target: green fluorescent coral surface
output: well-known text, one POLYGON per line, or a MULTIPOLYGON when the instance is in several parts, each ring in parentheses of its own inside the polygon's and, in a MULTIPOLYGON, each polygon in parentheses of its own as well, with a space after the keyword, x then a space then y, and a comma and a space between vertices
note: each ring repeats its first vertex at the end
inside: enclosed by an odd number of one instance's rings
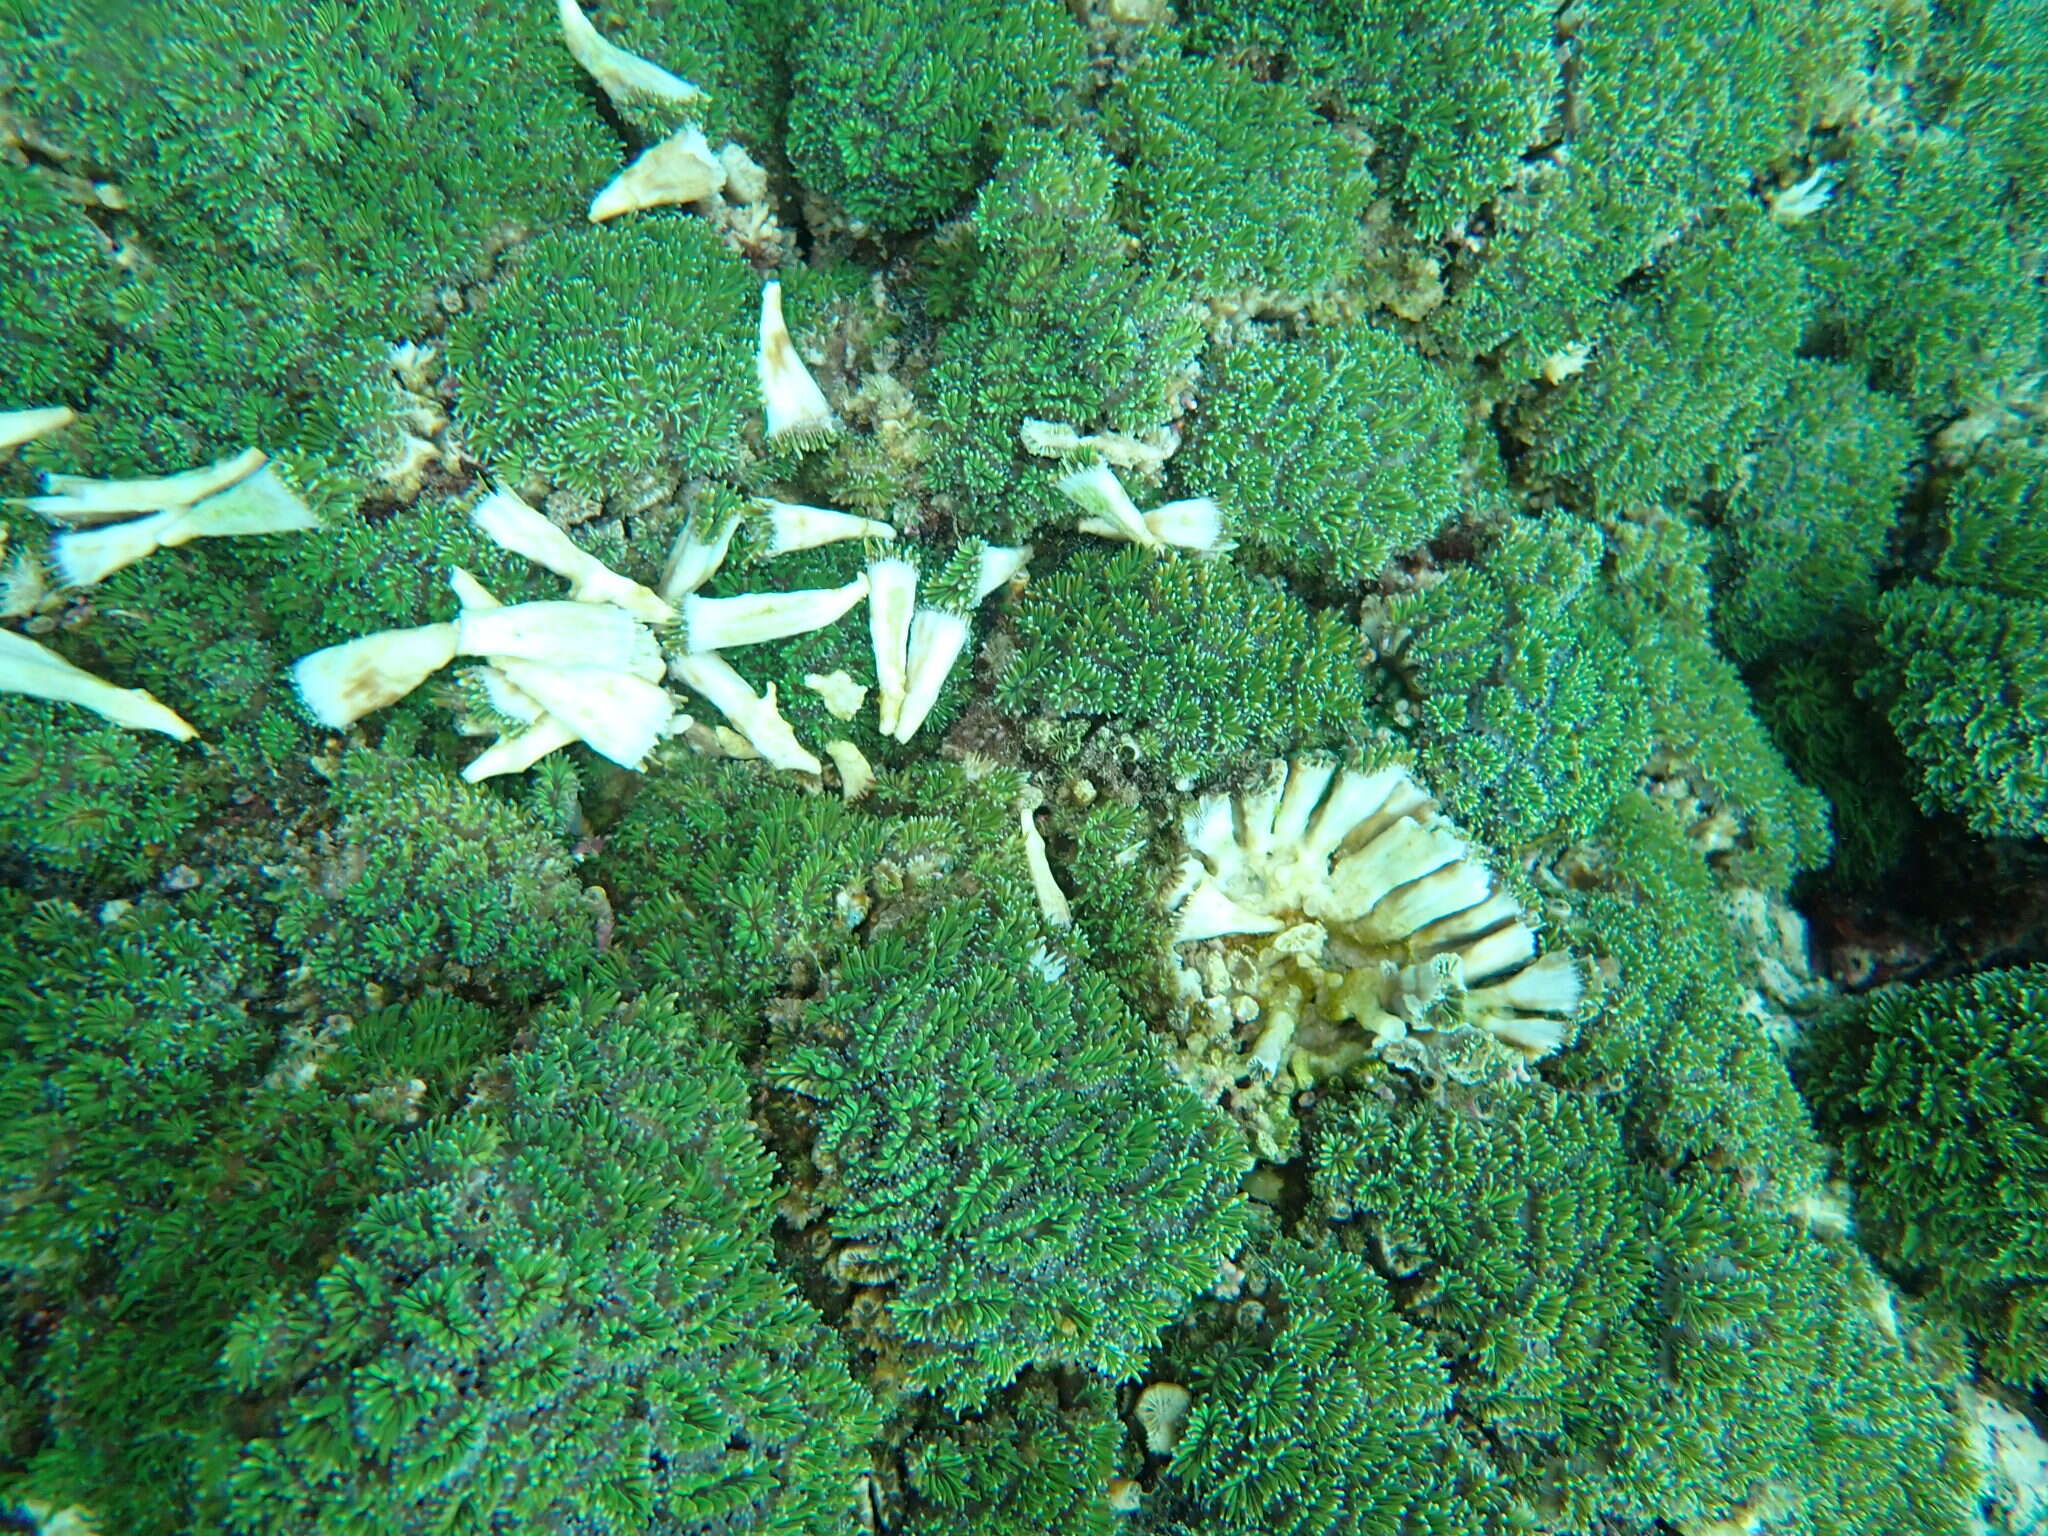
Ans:
POLYGON ((0 0, 0 1532, 90 1536, 2043 1536, 2048 1507, 2048 17, 2038 0, 608 0, 0 0), (177 713, 193 739, 121 723, 136 690, 177 713), (344 710, 300 661, 363 656, 344 710), (208 493, 153 482, 261 452, 208 493), (91 583, 80 550, 155 547, 91 583))

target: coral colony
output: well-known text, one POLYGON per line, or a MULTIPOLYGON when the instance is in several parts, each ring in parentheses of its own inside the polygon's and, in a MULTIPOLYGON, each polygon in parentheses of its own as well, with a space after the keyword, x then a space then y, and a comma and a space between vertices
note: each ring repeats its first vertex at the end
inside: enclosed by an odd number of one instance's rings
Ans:
POLYGON ((570 0, 53 2, 0 14, 0 1419, 0 1528, 53 1536, 731 1536, 1648 1536, 2039 1536, 2048 1521, 2048 244, 2048 26, 2034 0, 1754 7, 1727 0, 1344 0, 570 0))

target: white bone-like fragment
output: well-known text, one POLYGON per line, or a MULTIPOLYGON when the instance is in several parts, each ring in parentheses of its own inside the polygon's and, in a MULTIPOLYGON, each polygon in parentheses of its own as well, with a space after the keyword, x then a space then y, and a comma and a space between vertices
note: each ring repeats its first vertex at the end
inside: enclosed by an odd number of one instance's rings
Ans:
POLYGON ((872 788, 875 778, 872 766, 854 743, 843 739, 835 739, 825 743, 825 751, 840 774, 842 800, 849 803, 863 798, 872 788))
POLYGON ((907 743, 925 722, 972 631, 969 618, 940 608, 918 608, 913 617, 909 641, 904 698, 892 734, 897 741, 907 743))
POLYGON ((110 516, 161 511, 189 506, 246 478, 266 463, 267 455, 252 447, 213 464, 169 476, 139 479, 113 480, 53 473, 43 475, 44 494, 24 499, 23 505, 57 522, 88 523, 110 516))
POLYGON ((706 93, 697 86, 607 40, 596 29, 575 0, 558 0, 558 16, 564 39, 573 58, 617 105, 624 107, 642 101, 687 105, 706 99, 706 93))
POLYGON ((1213 498, 1199 497, 1171 502, 1142 514, 1143 523, 1159 543, 1204 553, 1221 553, 1234 545, 1224 537, 1225 518, 1222 509, 1213 498))
POLYGON ((1170 1456, 1178 1443, 1194 1399, 1187 1388, 1171 1382, 1159 1382, 1145 1388, 1135 1402, 1135 1415, 1143 1431, 1149 1452, 1158 1456, 1170 1456))
POLYGON ((1078 526, 1082 532, 1126 540, 1150 548, 1161 547, 1160 537, 1146 524, 1143 516, 1110 468, 1099 463, 1063 476, 1057 481, 1058 489, 1087 513, 1078 526))
POLYGON ((718 156, 727 173, 723 196, 726 202, 741 206, 759 205, 767 200, 769 177, 766 168, 753 158, 741 144, 729 141, 720 146, 718 156))
POLYGON ((31 408, 0 412, 0 450, 9 449, 66 427, 77 420, 77 413, 67 406, 31 408))
POLYGON ((798 743, 790 726, 780 713, 773 684, 759 696, 723 658, 714 653, 691 654, 683 653, 670 657, 670 674, 716 707, 759 754, 775 768, 821 775, 822 763, 798 743))
POLYGON ((0 572, 0 619, 25 618, 33 615, 41 605, 48 591, 41 564, 27 550, 17 552, 0 572))
POLYGON ((853 539, 876 538, 892 542, 897 536, 896 528, 882 521, 832 509, 778 501, 762 498, 760 504, 765 510, 771 536, 762 553, 770 557, 853 539))
POLYGON ((502 735, 462 769, 464 782, 477 783, 493 777, 524 772, 543 757, 580 739, 574 729, 552 715, 542 712, 535 721, 519 731, 502 735))
POLYGON ((505 606, 473 574, 461 567, 449 567, 449 584, 461 607, 465 609, 491 609, 505 606))
POLYGON ((803 678, 804 685, 818 695, 823 702, 828 713, 841 720, 850 720, 856 716, 865 700, 868 690, 842 669, 828 674, 809 673, 803 678))
POLYGON ((675 700, 659 685, 627 671, 580 665, 552 665, 511 656, 491 656, 490 661, 517 687, 599 754, 627 769, 638 770, 658 742, 667 734, 675 715, 675 700))
POLYGON ((1309 758, 1294 761, 1289 768, 1286 789, 1274 818, 1274 838, 1280 844, 1299 844, 1306 835, 1310 821, 1339 767, 1334 758, 1309 758))
POLYGON ((1027 867, 1041 914, 1049 924, 1059 927, 1072 926, 1072 912, 1067 898, 1059 886, 1051 869, 1045 843, 1035 824, 1034 812, 1042 802, 1042 796, 1033 789, 1019 800, 1019 816, 1027 867))
POLYGON ((797 353, 784 318, 780 281, 769 281, 763 287, 757 358, 757 374, 764 405, 767 438, 772 442, 790 433, 805 437, 822 437, 838 430, 839 424, 824 394, 797 353))
POLYGON ((1026 451, 1038 456, 1066 458, 1097 453, 1113 467, 1156 472, 1178 446, 1177 437, 1170 435, 1167 444, 1157 445, 1120 432, 1082 433, 1070 424, 1025 417, 1020 425, 1019 439, 1026 451))
POLYGON ((163 547, 174 547, 202 537, 242 536, 307 530, 320 526, 311 508, 265 463, 237 482, 184 507, 161 511, 132 521, 64 532, 54 540, 53 561, 62 580, 69 586, 89 586, 163 547))
POLYGON ((144 690, 121 688, 82 669, 33 640, 14 631, 0 628, 0 690, 55 702, 76 704, 126 728, 161 732, 182 741, 194 738, 196 729, 144 690))
POLYGON ((693 204, 710 198, 723 187, 726 173, 723 164, 711 150, 700 128, 692 123, 642 153, 595 196, 588 211, 588 220, 596 224, 627 213, 659 206, 693 204))
POLYGON ((1487 1017, 1483 1022, 1489 1034, 1503 1043, 1520 1051, 1533 1060, 1552 1054, 1562 1048, 1569 1028, 1568 1021, 1562 1018, 1543 1016, 1516 1015, 1487 1017))
POLYGON ((571 582, 574 601, 611 604, 648 623, 671 623, 676 617, 674 608, 652 590, 615 572, 573 542, 564 531, 516 495, 500 489, 479 503, 471 513, 472 521, 498 544, 544 567, 571 582))
POLYGON ((718 530, 706 537, 693 517, 678 535, 671 549, 658 585, 658 594, 671 604, 679 604, 686 595, 696 591, 722 567, 740 519, 737 513, 724 521, 718 530))
MULTIPOLYGON (((498 667, 486 664, 476 669, 493 710, 504 718, 524 722, 522 729, 500 733, 494 742, 461 770, 464 781, 474 783, 493 777, 523 772, 543 757, 580 739, 574 729, 551 715, 536 700, 512 683, 498 667)), ((468 571, 453 566, 448 580, 463 609, 493 609, 504 605, 468 571)), ((657 654, 651 682, 660 680, 662 664, 657 654)))
POLYGON ((1023 573, 1034 553, 1033 546, 1026 545, 1013 547, 989 546, 981 549, 973 602, 977 605, 993 593, 1013 581, 1023 573))
POLYGON ((1262 1072, 1269 1079, 1278 1077, 1287 1063, 1298 1024, 1297 1015, 1290 1009, 1275 1008, 1271 1012, 1248 1058, 1248 1065, 1262 1072))
POLYGON ((465 609, 456 621, 458 653, 496 658, 510 656, 556 666, 573 666, 635 674, 660 657, 652 632, 629 613, 608 604, 552 600, 507 605, 489 609, 465 609))
POLYGON ((311 653, 294 664, 292 674, 295 687, 312 717, 332 729, 344 729, 366 714, 400 700, 452 660, 456 653, 458 625, 451 622, 380 632, 311 653))
POLYGON ((818 629, 835 622, 868 595, 866 574, 839 588, 756 593, 713 599, 693 593, 683 597, 680 606, 685 649, 696 654, 773 641, 818 629))
MULTIPOLYGON (((1520 904, 1507 891, 1497 891, 1479 906, 1429 925, 1413 936, 1412 942, 1419 954, 1427 956, 1449 949, 1464 950, 1503 923, 1513 921, 1518 923, 1523 914, 1520 904)), ((1467 965, 1467 978, 1477 978, 1489 974, 1488 970, 1476 970, 1467 965)))
POLYGON ((876 667, 879 727, 886 736, 894 733, 907 684, 907 661, 918 577, 917 567, 904 559, 890 558, 870 563, 866 570, 869 581, 869 622, 876 667))

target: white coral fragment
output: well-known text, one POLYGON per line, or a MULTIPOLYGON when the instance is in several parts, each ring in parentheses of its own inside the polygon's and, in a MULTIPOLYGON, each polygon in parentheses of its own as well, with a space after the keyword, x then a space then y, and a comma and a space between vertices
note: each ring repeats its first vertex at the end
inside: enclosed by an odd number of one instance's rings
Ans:
POLYGON ((82 706, 121 726, 133 729, 156 731, 182 741, 194 738, 196 729, 144 690, 121 688, 87 672, 37 642, 11 630, 0 628, 0 691, 82 706))
POLYGON ((1136 1401, 1134 1412, 1145 1437, 1148 1453, 1158 1456, 1170 1456, 1177 1446, 1192 1405, 1192 1395, 1186 1387, 1170 1382, 1159 1382, 1146 1387, 1136 1401))
POLYGON ((833 434, 840 426, 823 393, 798 354, 784 319, 781 282, 771 280, 763 287, 757 359, 757 374, 766 416, 766 435, 770 442, 792 435, 803 440, 833 434))
POLYGON ((835 739, 826 742, 825 752, 839 772, 842 801, 850 803, 863 798, 873 787, 875 776, 872 766, 854 743, 844 739, 835 739))
POLYGON ((345 729, 367 714, 403 699, 456 656, 458 625, 451 622, 380 632, 319 650, 300 659, 292 668, 293 684, 312 718, 332 729, 345 729))
POLYGON ((1792 185, 1773 189, 1765 194, 1771 219, 1780 224, 1791 225, 1804 222, 1823 210, 1831 199, 1839 177, 1832 166, 1822 166, 1792 185))
POLYGON ((704 90, 601 36, 575 0, 558 0, 558 17, 566 45, 575 60, 617 105, 624 107, 643 101, 687 106, 707 99, 704 90))
POLYGON ((737 513, 724 519, 715 529, 706 529, 694 515, 679 533, 671 549, 658 585, 658 595, 671 604, 679 604, 683 597, 698 590, 723 566, 741 519, 737 513))
POLYGON ((457 653, 490 657, 495 664, 508 657, 561 666, 589 667, 636 674, 651 668, 659 675, 659 649, 650 630, 630 614, 609 604, 562 601, 539 601, 488 608, 465 608, 457 621, 457 653))
POLYGON ((761 553, 768 557, 820 547, 831 543, 870 538, 893 542, 898 533, 892 525, 879 520, 831 509, 762 498, 760 502, 770 533, 761 553))
POLYGON ((1157 473, 1178 446, 1178 435, 1166 432, 1164 444, 1154 444, 1121 432, 1083 433, 1069 424, 1025 417, 1020 427, 1019 440, 1027 452, 1043 457, 1067 458, 1098 454, 1113 467, 1157 473))
POLYGON ((834 622, 867 596, 868 582, 865 574, 838 588, 756 593, 712 599, 691 592, 680 601, 680 612, 685 650, 697 654, 766 642, 816 630, 834 622))
POLYGON ((1027 869, 1041 913, 1047 923, 1057 927, 1072 926, 1071 905, 1052 872, 1044 840, 1035 823, 1034 813, 1042 803, 1042 796, 1034 789, 1020 798, 1018 809, 1027 869))
POLYGON ((908 650, 914 614, 918 567, 903 559, 891 558, 870 563, 867 569, 869 584, 869 623, 876 668, 879 728, 886 735, 894 735, 907 687, 908 650))
POLYGON ((669 623, 677 617, 674 608, 654 591, 615 572, 575 544, 564 531, 514 493, 498 489, 472 509, 472 521, 499 545, 523 556, 571 582, 571 599, 585 603, 609 603, 648 623, 669 623))
MULTIPOLYGON (((465 766, 461 775, 466 782, 476 783, 492 777, 523 772, 544 757, 580 739, 576 730, 547 712, 539 702, 517 686, 497 666, 486 664, 477 670, 491 707, 502 718, 522 722, 522 729, 500 733, 494 743, 465 766)), ((495 609, 504 605, 470 573, 458 567, 450 569, 450 585, 463 609, 495 609)), ((659 681, 663 670, 658 655, 649 681, 659 681)))
POLYGON ((541 711, 532 723, 521 730, 500 735, 493 743, 464 766, 461 776, 465 782, 478 783, 490 778, 524 772, 549 754, 580 739, 575 730, 567 724, 541 711))
POLYGON ((713 153, 699 126, 692 123, 643 152, 596 195, 587 213, 590 223, 601 223, 624 214, 660 206, 696 204, 710 199, 724 187, 726 172, 722 161, 713 153))
POLYGON ((171 476, 114 480, 55 473, 43 475, 44 494, 26 499, 23 505, 53 520, 76 524, 92 523, 111 517, 186 507, 226 489, 259 469, 268 457, 259 449, 249 448, 229 458, 171 476))
POLYGON ((1459 1023, 1483 1031, 1525 1058, 1558 1050, 1584 997, 1584 971, 1569 953, 1541 954, 1526 915, 1404 767, 1344 768, 1323 757, 1273 764, 1261 778, 1237 794, 1212 794, 1195 801, 1184 818, 1182 876, 1166 897, 1180 946, 1216 941, 1267 989, 1248 1066, 1276 1077, 1311 1020, 1325 1038, 1334 1024, 1349 1023, 1378 1045, 1459 1023))
POLYGON ((1143 516, 1113 471, 1105 464, 1097 464, 1063 475, 1057 483, 1059 490, 1088 514, 1078 523, 1079 531, 1128 541, 1152 548, 1161 547, 1162 540, 1145 522, 1143 516))
POLYGON ((673 698, 659 685, 629 671, 587 665, 556 665, 507 656, 492 656, 492 662, 514 686, 536 701, 550 717, 607 759, 636 771, 671 727, 676 712, 673 698))
POLYGON ((67 406, 29 408, 0 412, 0 450, 9 449, 62 429, 77 420, 77 413, 67 406))
POLYGON ((140 519, 63 533, 54 541, 53 561, 64 584, 77 587, 90 586, 161 548, 178 546, 198 538, 236 536, 301 531, 320 526, 312 511, 266 463, 235 483, 187 506, 160 511, 140 519))
POLYGON ((1076 525, 1079 532, 1132 542, 1151 549, 1175 547, 1208 554, 1222 553, 1235 545, 1225 537, 1225 516, 1219 504, 1206 496, 1167 503, 1149 512, 1141 512, 1108 465, 1099 463, 1059 478, 1058 488, 1087 513, 1076 525))
POLYGON ((971 621, 965 616, 938 608, 919 608, 913 616, 908 645, 904 694, 891 735, 900 742, 908 742, 927 719, 971 632, 971 621))
POLYGON ((1540 374, 1546 382, 1555 386, 1584 371, 1590 363, 1594 350, 1592 343, 1579 341, 1564 346, 1545 357, 1540 366, 1540 374))
MULTIPOLYGON (((916 608, 910 626, 903 697, 890 733, 897 741, 907 743, 927 719, 971 634, 971 616, 934 606, 916 608)), ((984 548, 979 557, 979 569, 971 600, 977 606, 999 588, 1020 576, 1031 556, 1031 546, 984 548)))
POLYGON ((868 690, 842 669, 828 674, 809 673, 803 678, 804 685, 819 696, 829 714, 840 720, 851 720, 857 715, 865 700, 868 690))
POLYGON ((798 743, 793 731, 780 713, 773 684, 759 696, 720 655, 682 653, 670 657, 671 675, 715 706, 758 754, 777 769, 821 775, 822 763, 798 743))

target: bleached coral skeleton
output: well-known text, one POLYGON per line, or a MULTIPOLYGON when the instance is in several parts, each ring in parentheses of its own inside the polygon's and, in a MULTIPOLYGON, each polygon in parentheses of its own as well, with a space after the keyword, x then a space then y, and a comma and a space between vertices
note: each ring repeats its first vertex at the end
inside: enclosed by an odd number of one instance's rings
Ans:
POLYGON ((1256 1026, 1245 1068, 1273 1079, 1304 1051, 1309 1069, 1339 1070, 1371 1049, 1399 1060, 1410 1036, 1463 1028, 1481 1031, 1526 1060, 1558 1050, 1584 992, 1579 963, 1566 952, 1541 953, 1529 918, 1405 766, 1351 767, 1321 756, 1272 763, 1257 785, 1239 794, 1214 793, 1197 800, 1182 823, 1186 850, 1179 879, 1168 895, 1184 990, 1195 1009, 1207 1008, 1236 1027, 1256 1026))

